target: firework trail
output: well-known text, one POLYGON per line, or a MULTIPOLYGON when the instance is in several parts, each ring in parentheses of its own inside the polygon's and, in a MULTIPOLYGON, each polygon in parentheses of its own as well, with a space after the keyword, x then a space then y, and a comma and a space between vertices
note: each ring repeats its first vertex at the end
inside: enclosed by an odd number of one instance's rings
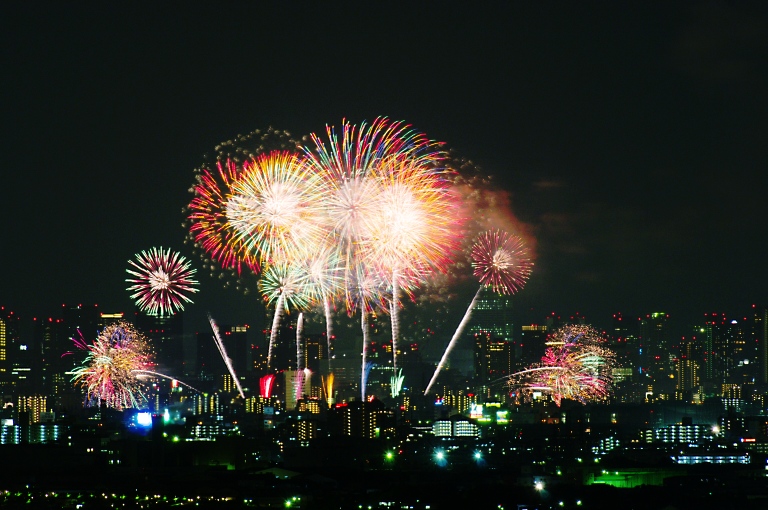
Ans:
POLYGON ((170 249, 165 250, 161 247, 143 251, 136 256, 137 261, 129 260, 129 262, 136 270, 125 270, 136 278, 125 280, 133 285, 126 290, 135 291, 131 296, 136 302, 140 309, 150 315, 164 316, 173 314, 184 309, 183 302, 192 303, 192 300, 184 293, 194 293, 199 290, 195 287, 198 283, 193 277, 196 271, 184 257, 170 249))
POLYGON ((392 398, 396 398, 400 393, 402 389, 404 378, 402 374, 402 369, 398 369, 394 375, 390 377, 390 394, 392 398))
POLYGON ((232 365, 232 361, 227 354, 225 347, 221 338, 218 326, 210 314, 208 316, 209 322, 213 332, 214 337, 214 341, 227 368, 237 388, 241 398, 246 399, 241 385, 232 365))
POLYGON ((366 362, 362 370, 362 376, 361 381, 362 389, 361 394, 363 402, 366 400, 366 388, 370 373, 374 365, 374 362, 366 362))
POLYGON ((604 400, 610 393, 612 363, 615 357, 612 351, 603 347, 605 341, 594 328, 583 325, 570 325, 559 329, 549 335, 546 342, 548 346, 540 363, 508 377, 510 386, 519 388, 529 395, 532 391, 537 390, 550 394, 558 407, 564 398, 578 401, 584 404, 588 402, 604 400))
POLYGON ((321 376, 322 387, 327 404, 329 408, 333 405, 335 400, 334 395, 333 389, 334 381, 334 373, 329 373, 327 377, 321 376))
POLYGON ((310 380, 312 372, 307 368, 302 369, 304 370, 296 371, 294 375, 294 382, 295 400, 297 401, 303 398, 305 392, 305 388, 309 387, 310 380))
POLYGON ((481 294, 484 287, 481 286, 476 292, 456 330, 455 331, 444 352, 429 383, 424 392, 425 397, 428 394, 432 386, 435 382, 442 368, 446 365, 450 354, 464 330, 471 317, 471 314, 481 294))
POLYGON ((273 374, 267 374, 259 379, 260 387, 260 396, 267 398, 271 398, 275 380, 276 376, 273 374))
POLYGON ((72 377, 72 382, 85 390, 85 405, 103 405, 120 410, 127 408, 141 408, 148 400, 141 382, 136 376, 137 371, 149 370, 153 366, 152 355, 146 337, 138 332, 133 326, 126 322, 119 323, 105 327, 90 345, 81 338, 74 341, 76 348, 87 351, 86 357, 82 365, 69 373, 72 377))
POLYGON ((306 275, 305 295, 311 303, 321 303, 326 323, 327 355, 329 362, 329 371, 332 367, 333 311, 333 301, 342 292, 342 279, 343 269, 338 262, 338 252, 326 244, 318 244, 316 250, 300 264, 306 275))
POLYGON ((368 317, 372 310, 372 303, 381 299, 382 287, 386 284, 380 279, 380 275, 374 272, 369 272, 366 268, 360 267, 359 272, 355 274, 354 292, 349 292, 353 303, 359 304, 361 318, 360 323, 363 340, 361 366, 361 395, 364 400, 366 388, 365 381, 367 377, 366 371, 368 346, 370 345, 368 317))
POLYGON ((478 278, 481 284, 457 329, 450 341, 423 395, 428 394, 439 373, 446 363, 449 355, 470 319, 473 310, 483 289, 489 286, 495 293, 506 294, 513 294, 520 290, 529 276, 533 265, 526 248, 520 238, 499 230, 493 229, 482 234, 473 247, 471 252, 473 273, 478 278))
POLYGON ((297 318, 296 335, 296 379, 295 392, 296 400, 300 399, 303 388, 303 375, 302 371, 303 359, 302 338, 304 323, 304 316, 303 312, 300 312, 297 318), (298 376, 302 373, 301 377, 298 376))
POLYGON ((174 381, 198 393, 202 393, 201 391, 190 385, 172 376, 149 370, 136 369, 131 372, 136 375, 137 378, 142 378, 143 376, 147 376, 163 378, 169 380, 174 381))

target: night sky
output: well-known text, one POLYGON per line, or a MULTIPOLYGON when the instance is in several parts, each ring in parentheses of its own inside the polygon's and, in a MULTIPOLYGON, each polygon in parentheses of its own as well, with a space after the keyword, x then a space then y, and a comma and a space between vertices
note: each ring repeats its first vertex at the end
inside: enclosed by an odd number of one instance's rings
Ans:
MULTIPOLYGON (((156 246, 173 247, 201 266, 184 239, 182 207, 189 202, 194 170, 221 140, 271 126, 301 137, 347 119, 356 123, 382 116, 404 121, 469 158, 509 194, 512 213, 535 241, 536 261, 529 283, 516 297, 516 306, 535 321, 552 311, 565 315, 581 312, 596 326, 607 326, 614 311, 631 317, 660 310, 687 325, 709 311, 742 316, 753 303, 768 303, 766 204, 768 153, 768 4, 762 2, 493 2, 470 7, 470 2, 251 2, 30 2, 7 2, 0 7, 2 162, 0 189, 0 303, 26 316, 54 314, 61 303, 97 303, 106 311, 133 311, 125 281, 127 262, 137 252, 156 246)), ((199 293, 187 311, 203 320, 208 311, 222 320, 253 320, 259 297, 226 290, 202 271, 199 293)))

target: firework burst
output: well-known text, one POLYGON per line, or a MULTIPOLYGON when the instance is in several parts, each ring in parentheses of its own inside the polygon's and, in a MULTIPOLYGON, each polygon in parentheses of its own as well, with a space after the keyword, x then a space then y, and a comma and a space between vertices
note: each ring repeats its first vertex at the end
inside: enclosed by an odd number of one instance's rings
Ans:
POLYGON ((184 309, 184 302, 192 304, 192 300, 185 294, 197 292, 197 282, 193 277, 196 271, 186 259, 177 252, 172 252, 170 248, 164 251, 162 247, 143 251, 136 256, 136 261, 128 260, 135 270, 127 269, 128 273, 136 278, 125 280, 134 284, 126 289, 134 292, 131 296, 136 302, 140 309, 150 315, 171 315, 184 309))
MULTIPOLYGON (((411 130, 409 126, 399 122, 391 122, 385 118, 378 118, 370 126, 364 123, 359 127, 344 121, 340 137, 333 127, 327 127, 328 145, 317 135, 311 135, 315 145, 314 149, 305 148, 306 161, 309 171, 320 178, 323 213, 319 218, 331 240, 330 244, 337 247, 345 272, 345 290, 350 291, 357 268, 365 258, 362 249, 376 243, 376 231, 382 228, 381 208, 383 204, 385 167, 396 168, 397 162, 408 161, 414 166, 431 164, 438 156, 437 143, 429 140, 421 133, 411 130)), ((347 311, 352 312, 356 305, 348 298, 347 303, 353 306, 347 311)))
POLYGON ((482 234, 473 247, 471 254, 473 261, 474 275, 479 278, 480 283, 492 288, 494 292, 505 294, 514 294, 522 288, 530 275, 533 264, 529 254, 521 238, 496 229, 492 229, 482 234))
POLYGON ((307 285, 307 275, 297 264, 277 263, 266 267, 258 284, 264 299, 268 305, 275 304, 275 308, 271 330, 267 361, 267 367, 271 366, 273 350, 277 340, 278 330, 283 314, 289 311, 291 306, 300 309, 306 309, 310 302, 305 290, 307 285))
POLYGON ((307 252, 310 246, 314 246, 316 240, 322 237, 319 225, 314 221, 320 213, 321 197, 317 194, 320 189, 317 178, 307 170, 298 154, 282 151, 276 151, 261 155, 244 163, 242 173, 233 185, 233 193, 227 202, 226 211, 229 226, 233 229, 237 241, 243 243, 252 254, 257 254, 263 263, 273 263, 279 258, 291 259, 307 252))
POLYGON ((217 162, 215 172, 205 168, 201 170, 196 183, 192 189, 194 196, 188 207, 190 226, 190 234, 195 244, 201 247, 207 255, 215 264, 211 269, 218 267, 229 270, 236 270, 237 274, 241 274, 244 265, 257 274, 260 268, 257 257, 250 252, 245 242, 239 238, 229 224, 228 213, 230 198, 233 193, 232 186, 241 173, 239 168, 234 161, 217 162))
POLYGON ((243 276, 260 272, 259 254, 251 252, 244 238, 230 225, 227 210, 231 198, 236 194, 233 186, 242 173, 244 164, 272 151, 297 151, 300 144, 299 140, 293 139, 288 132, 270 128, 265 130, 257 130, 220 143, 210 154, 205 155, 203 164, 195 170, 195 182, 190 190, 194 198, 183 210, 185 217, 183 225, 187 231, 185 242, 192 244, 194 251, 200 255, 211 275, 223 280, 225 286, 233 286, 247 294, 253 289, 243 276), (244 274, 245 269, 251 270, 244 274))
POLYGON ((609 396, 611 385, 611 373, 615 357, 612 351, 604 347, 605 341, 594 328, 584 325, 569 325, 554 331, 547 339, 547 347, 540 363, 509 377, 510 386, 518 389, 529 397, 535 390, 551 395, 558 407, 564 398, 586 403, 603 400, 609 396))
POLYGON ((127 408, 142 408, 147 400, 142 383, 136 374, 149 370, 153 366, 152 355, 146 338, 128 323, 121 322, 103 329, 92 343, 88 344, 81 339, 75 341, 75 345, 88 353, 82 365, 70 373, 73 383, 85 390, 85 400, 87 405, 103 405, 120 410, 127 408))

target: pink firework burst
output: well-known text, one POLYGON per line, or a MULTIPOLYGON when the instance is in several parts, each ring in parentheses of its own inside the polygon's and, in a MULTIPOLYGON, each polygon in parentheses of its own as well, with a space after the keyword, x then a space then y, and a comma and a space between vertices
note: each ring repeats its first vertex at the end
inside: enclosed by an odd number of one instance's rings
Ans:
POLYGON ((513 294, 522 289, 531 272, 533 264, 528 251, 521 238, 497 229, 492 229, 481 234, 471 251, 473 274, 478 277, 482 285, 492 288, 494 292, 505 294, 513 294))
POLYGON ((126 289, 134 292, 131 296, 136 302, 140 309, 150 315, 172 315, 184 309, 184 304, 193 302, 186 294, 198 292, 196 286, 198 282, 192 278, 196 271, 184 257, 170 249, 165 250, 161 247, 143 251, 137 255, 135 261, 128 260, 135 270, 127 269, 126 271, 135 278, 125 280, 134 284, 126 289))

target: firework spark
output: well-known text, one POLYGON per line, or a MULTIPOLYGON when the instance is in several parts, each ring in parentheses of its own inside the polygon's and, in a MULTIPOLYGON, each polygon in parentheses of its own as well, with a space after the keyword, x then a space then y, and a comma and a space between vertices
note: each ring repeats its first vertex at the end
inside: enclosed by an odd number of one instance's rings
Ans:
POLYGON ((185 294, 197 292, 197 282, 193 277, 196 271, 184 257, 168 248, 164 251, 162 247, 143 251, 136 256, 136 261, 128 260, 136 270, 125 270, 136 278, 125 280, 134 284, 126 289, 134 292, 131 296, 136 302, 140 309, 150 315, 171 315, 184 309, 184 302, 192 304, 192 300, 185 294))

